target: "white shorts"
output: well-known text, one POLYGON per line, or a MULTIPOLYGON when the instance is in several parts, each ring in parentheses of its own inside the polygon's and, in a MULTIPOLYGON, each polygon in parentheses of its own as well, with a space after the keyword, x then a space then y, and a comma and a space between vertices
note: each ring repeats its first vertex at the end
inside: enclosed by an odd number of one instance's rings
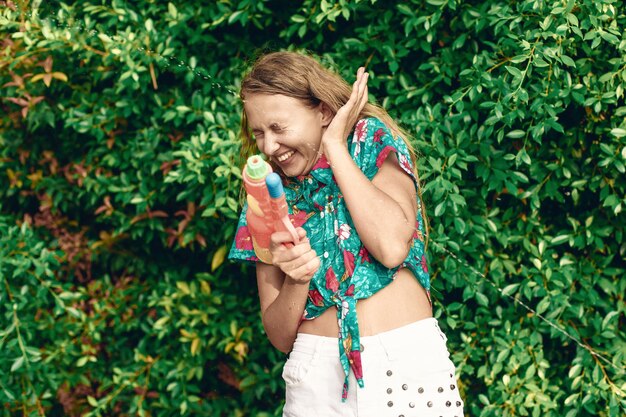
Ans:
POLYGON ((436 319, 428 318, 378 335, 361 337, 363 376, 364 387, 360 389, 351 371, 347 402, 341 402, 344 373, 339 360, 338 339, 299 333, 283 370, 283 378, 286 384, 286 402, 282 417, 436 417, 463 417, 463 405, 455 376, 455 368, 450 359, 446 344, 447 339, 440 329, 436 319))

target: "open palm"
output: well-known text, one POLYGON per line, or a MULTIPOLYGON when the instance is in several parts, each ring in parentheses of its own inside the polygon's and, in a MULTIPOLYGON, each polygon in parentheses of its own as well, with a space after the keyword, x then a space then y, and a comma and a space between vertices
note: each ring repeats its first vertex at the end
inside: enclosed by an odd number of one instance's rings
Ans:
POLYGON ((333 119, 327 128, 322 138, 322 141, 325 147, 341 144, 346 146, 347 144, 345 140, 358 120, 360 114, 368 100, 368 89, 367 85, 368 75, 363 67, 360 67, 357 72, 357 78, 353 85, 352 92, 348 101, 338 110, 333 119))

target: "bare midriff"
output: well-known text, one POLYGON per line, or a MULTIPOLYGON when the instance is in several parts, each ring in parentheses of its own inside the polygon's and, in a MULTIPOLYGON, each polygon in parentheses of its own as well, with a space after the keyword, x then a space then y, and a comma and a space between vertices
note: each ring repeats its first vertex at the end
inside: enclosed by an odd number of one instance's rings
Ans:
MULTIPOLYGON (((399 270, 395 279, 391 283, 368 298, 356 301, 360 336, 370 336, 398 328, 403 326, 432 316, 432 311, 426 291, 419 283, 410 270, 404 268, 399 270)), ((315 319, 303 321, 297 332, 315 335, 331 337, 338 337, 337 308, 331 307, 315 319)))

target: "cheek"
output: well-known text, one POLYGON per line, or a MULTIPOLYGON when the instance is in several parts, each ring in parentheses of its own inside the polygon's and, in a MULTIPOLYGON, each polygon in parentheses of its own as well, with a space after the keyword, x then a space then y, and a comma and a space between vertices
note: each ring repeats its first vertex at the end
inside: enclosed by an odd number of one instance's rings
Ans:
POLYGON ((321 142, 322 131, 312 124, 307 126, 306 124, 299 128, 289 131, 286 135, 286 145, 287 143, 292 147, 298 149, 301 153, 308 154, 314 154, 318 152, 321 142))
POLYGON ((316 151, 320 146, 321 144, 322 132, 314 131, 310 132, 309 133, 309 138, 308 142, 312 148, 313 147, 316 151))
POLYGON ((262 149, 262 141, 260 139, 256 139, 255 142, 258 149, 262 149))

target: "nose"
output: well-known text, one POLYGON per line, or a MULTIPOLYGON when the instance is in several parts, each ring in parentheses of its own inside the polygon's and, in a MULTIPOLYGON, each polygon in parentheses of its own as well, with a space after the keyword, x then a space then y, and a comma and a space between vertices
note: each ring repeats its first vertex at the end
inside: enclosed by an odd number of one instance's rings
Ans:
POLYGON ((280 145, 276 139, 275 135, 269 133, 265 135, 262 152, 267 156, 271 156, 279 149, 280 145))

